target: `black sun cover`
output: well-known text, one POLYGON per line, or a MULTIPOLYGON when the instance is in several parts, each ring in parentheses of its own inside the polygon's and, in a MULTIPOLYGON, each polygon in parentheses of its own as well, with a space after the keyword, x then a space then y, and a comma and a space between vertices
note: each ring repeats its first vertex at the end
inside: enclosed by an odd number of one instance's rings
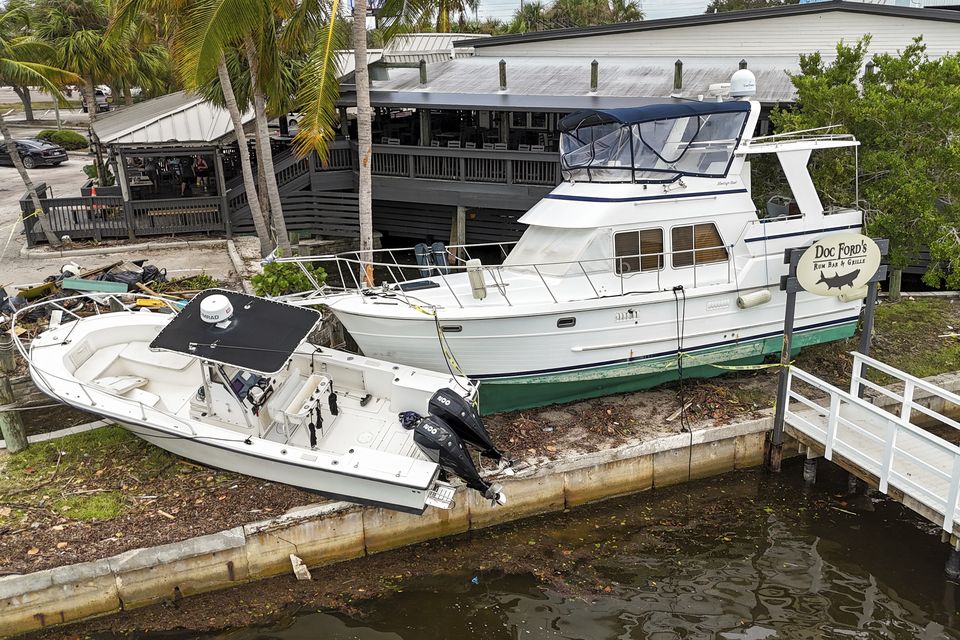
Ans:
POLYGON ((166 350, 267 375, 275 374, 283 368, 295 349, 304 341, 321 319, 319 312, 236 292, 219 289, 210 289, 199 294, 184 307, 157 336, 150 345, 151 349, 166 350), (233 315, 228 326, 221 327, 205 322, 200 315, 200 306, 203 299, 218 294, 226 296, 233 307, 233 315))

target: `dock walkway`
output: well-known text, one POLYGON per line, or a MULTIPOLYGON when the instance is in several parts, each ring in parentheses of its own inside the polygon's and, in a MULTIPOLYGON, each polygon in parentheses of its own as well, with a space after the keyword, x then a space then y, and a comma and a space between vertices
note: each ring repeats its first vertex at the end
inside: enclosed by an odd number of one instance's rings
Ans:
POLYGON ((960 517, 957 507, 960 486, 960 423, 945 415, 960 409, 960 396, 859 353, 855 353, 850 390, 842 390, 797 367, 790 367, 788 399, 785 416, 787 431, 801 442, 879 489, 939 526, 950 535, 960 536, 960 517), (883 408, 857 396, 862 385, 895 402, 883 408), (867 379, 871 372, 876 372, 896 383, 886 387, 867 379), (924 396, 923 404, 917 400, 918 394, 924 396))

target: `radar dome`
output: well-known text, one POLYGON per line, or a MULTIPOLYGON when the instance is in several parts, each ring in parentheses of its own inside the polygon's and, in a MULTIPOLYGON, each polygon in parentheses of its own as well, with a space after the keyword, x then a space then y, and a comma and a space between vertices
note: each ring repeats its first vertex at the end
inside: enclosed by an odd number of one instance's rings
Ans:
POLYGON ((207 323, 217 325, 229 321, 233 313, 233 309, 232 305, 227 297, 221 294, 214 294, 202 300, 200 306, 200 315, 202 320, 207 323))
POLYGON ((740 69, 732 75, 730 83, 730 97, 749 97, 755 95, 756 91, 756 79, 754 73, 747 69, 740 69))

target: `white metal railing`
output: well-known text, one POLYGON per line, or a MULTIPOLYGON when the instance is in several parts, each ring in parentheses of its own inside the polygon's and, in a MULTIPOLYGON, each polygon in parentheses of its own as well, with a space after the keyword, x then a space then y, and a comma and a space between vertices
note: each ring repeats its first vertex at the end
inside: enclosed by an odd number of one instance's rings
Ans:
MULTIPOLYGON (((192 426, 180 416, 168 411, 161 410, 94 385, 46 371, 39 367, 32 356, 33 344, 25 344, 16 331, 11 331, 16 348, 29 366, 31 375, 36 377, 51 393, 59 389, 62 396, 73 397, 66 389, 75 388, 78 407, 83 408, 84 399, 94 411, 108 400, 113 407, 121 406, 125 412, 114 410, 114 418, 122 419, 121 413, 131 419, 146 422, 162 417, 166 425, 190 435, 197 435, 192 426)), ((152 299, 162 302, 174 312, 179 310, 176 305, 179 301, 152 295, 130 293, 126 294, 88 293, 39 302, 19 308, 11 319, 14 328, 24 315, 31 311, 35 312, 43 307, 48 306, 58 309, 78 320, 82 317, 62 304, 76 299, 92 302, 95 315, 101 315, 100 304, 107 305, 113 300, 126 311, 131 311, 133 306, 124 302, 121 298, 128 298, 134 302, 138 299, 152 299)), ((72 321, 61 343, 68 341, 77 324, 72 321)))
POLYGON ((840 127, 842 125, 830 125, 826 126, 808 129, 785 132, 763 136, 759 136, 748 139, 743 142, 746 147, 752 144, 761 144, 779 142, 806 140, 853 141, 857 140, 852 134, 846 133, 823 133, 840 127))
MULTIPOLYGON (((562 278, 565 283, 582 277, 595 298, 603 297, 608 280, 598 281, 600 277, 616 278, 620 295, 658 292, 681 281, 663 283, 662 278, 669 260, 679 255, 691 254, 691 264, 672 269, 673 274, 690 273, 694 288, 704 280, 703 269, 720 266, 726 271, 723 282, 730 284, 736 281, 733 245, 718 245, 684 250, 627 254, 593 259, 532 263, 488 264, 472 267, 484 274, 484 281, 498 292, 509 307, 514 305, 508 294, 508 276, 525 272, 535 274, 545 292, 555 304, 565 300, 544 274, 546 268, 564 267, 571 274, 562 278), (727 255, 726 259, 698 262, 697 253, 724 248, 727 255), (630 280, 636 276, 652 275, 650 286, 642 289, 631 289, 630 280), (641 265, 654 258, 660 266, 656 269, 629 270, 628 264, 641 265)), ((498 248, 502 258, 506 258, 514 242, 445 246, 444 264, 419 265, 415 259, 416 248, 370 250, 371 260, 364 260, 360 251, 329 255, 276 258, 277 262, 299 263, 304 274, 314 286, 314 290, 282 297, 285 301, 302 304, 311 301, 322 302, 324 298, 342 293, 369 290, 359 275, 367 263, 388 280, 380 280, 386 286, 384 291, 412 305, 423 306, 425 302, 400 286, 413 280, 438 277, 460 308, 465 308, 464 301, 447 276, 467 271, 472 250, 498 248), (340 286, 322 285, 303 267, 304 263, 316 263, 338 273, 340 286)))
POLYGON ((892 486, 944 517, 938 524, 951 534, 960 522, 957 512, 957 501, 960 494, 960 447, 911 422, 911 414, 916 410, 960 432, 960 423, 915 401, 914 394, 917 388, 960 407, 960 396, 858 353, 854 353, 854 371, 849 392, 833 386, 793 365, 788 370, 788 399, 785 415, 786 423, 824 446, 824 457, 829 459, 838 454, 879 479, 879 491, 886 493, 892 486), (857 396, 861 384, 899 402, 899 407, 892 411, 879 407, 857 396), (863 378, 867 366, 882 371, 904 385, 900 394, 863 378), (796 380, 809 385, 822 395, 818 401, 801 393, 795 386, 796 380), (809 410, 793 411, 791 402, 800 403, 809 410))

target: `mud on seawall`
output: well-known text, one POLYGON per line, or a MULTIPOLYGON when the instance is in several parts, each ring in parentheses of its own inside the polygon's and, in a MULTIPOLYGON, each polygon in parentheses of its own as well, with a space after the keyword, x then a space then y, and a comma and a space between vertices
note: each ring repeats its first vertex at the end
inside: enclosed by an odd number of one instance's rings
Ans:
MULTIPOLYGON (((291 572, 290 553, 298 556, 309 566, 318 566, 356 558, 444 536, 453 535, 618 496, 674 485, 761 465, 766 435, 772 427, 772 416, 756 420, 673 435, 588 454, 579 453, 533 466, 502 480, 509 499, 507 504, 493 507, 476 492, 460 491, 456 506, 449 511, 430 509, 420 516, 339 502, 294 509, 279 517, 180 542, 128 551, 106 559, 54 568, 30 574, 0 578, 0 637, 8 637, 47 627, 172 600, 291 572)), ((939 386, 954 391, 960 388, 960 371, 930 379, 939 386)), ((801 454, 801 447, 795 440, 785 437, 784 457, 801 454)))

